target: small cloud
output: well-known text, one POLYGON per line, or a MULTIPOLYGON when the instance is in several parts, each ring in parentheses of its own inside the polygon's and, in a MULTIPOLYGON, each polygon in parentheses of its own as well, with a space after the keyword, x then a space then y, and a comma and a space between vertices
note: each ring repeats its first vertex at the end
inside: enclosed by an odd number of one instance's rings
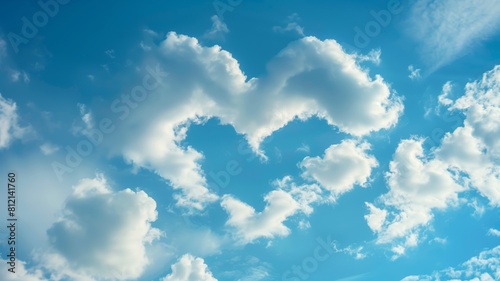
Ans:
POLYGON ((157 37, 159 37, 159 34, 155 31, 147 28, 143 30, 144 33, 150 36, 157 37))
POLYGON ((310 222, 303 220, 301 220, 298 225, 299 229, 303 230, 308 229, 311 227, 311 226, 310 222))
POLYGON ((281 33, 290 32, 290 31, 295 32, 301 36, 305 36, 304 32, 304 28, 298 24, 298 21, 300 21, 300 18, 297 13, 293 13, 292 15, 288 16, 287 20, 285 22, 286 26, 275 26, 273 27, 273 31, 281 33))
POLYGON ((106 55, 107 55, 112 59, 113 59, 117 56, 115 56, 115 52, 114 49, 110 49, 105 51, 106 55))
POLYGON ((399 258, 401 256, 405 254, 406 248, 404 246, 400 245, 396 246, 395 246, 391 249, 394 254, 391 258, 391 260, 395 260, 399 258))
POLYGON ((100 66, 108 73, 110 72, 109 65, 108 64, 104 64, 100 66))
POLYGON ((373 49, 366 55, 364 55, 356 54, 356 57, 359 62, 367 61, 371 62, 376 65, 379 65, 381 62, 381 50, 379 49, 373 49))
POLYGON ((452 81, 448 81, 443 85, 442 89, 442 93, 438 96, 438 101, 440 105, 447 106, 451 105, 453 102, 450 98, 449 100, 449 96, 451 93, 453 86, 451 82, 452 81))
POLYGON ((434 242, 435 243, 436 243, 444 245, 445 244, 448 242, 446 238, 441 238, 437 237, 433 239, 428 243, 434 242))
POLYGON ((9 79, 10 77, 11 82, 19 82, 21 79, 24 83, 28 84, 30 81, 29 75, 24 71, 12 70, 8 71, 10 72, 9 79))
POLYGON ((488 235, 491 236, 493 236, 500 237, 500 230, 494 229, 495 228, 490 228, 488 231, 488 235))
POLYGON ((151 46, 148 45, 143 41, 140 42, 140 46, 143 50, 148 51, 150 51, 152 49, 151 46))
POLYGON ((78 106, 81 118, 81 121, 74 122, 72 126, 71 130, 74 135, 85 134, 94 127, 94 119, 92 113, 88 108, 86 105, 78 103, 77 106, 78 106))
POLYGON ((468 203, 468 206, 473 208, 474 210, 473 216, 478 217, 482 217, 485 211, 485 207, 479 203, 475 198, 471 203, 468 203))
POLYGON ((332 245, 333 248, 336 253, 344 253, 354 257, 357 260, 361 260, 367 257, 367 254, 363 252, 364 247, 362 246, 355 246, 351 245, 347 247, 343 248, 339 248, 336 243, 335 241, 332 245))
POLYGON ((13 141, 18 139, 22 139, 26 137, 26 135, 33 132, 31 126, 25 127, 21 127, 19 124, 19 117, 16 103, 9 99, 3 98, 0 93, 0 150, 8 148, 13 141))
POLYGON ((41 152, 45 155, 50 155, 59 150, 59 147, 55 145, 49 143, 45 143, 40 146, 40 148, 41 152))
POLYGON ((87 74, 87 78, 91 81, 94 81, 95 80, 95 76, 90 74, 88 76, 87 74))
POLYGON ((410 72, 409 76, 408 77, 412 80, 417 80, 421 78, 421 74, 420 73, 421 69, 415 69, 413 65, 409 65, 408 68, 408 69, 410 72))
POLYGON ((226 24, 216 15, 215 15, 211 17, 212 25, 211 29, 205 33, 204 37, 214 39, 218 37, 222 37, 223 39, 224 34, 228 33, 230 31, 229 30, 226 24))
POLYGON ((88 129, 93 128, 93 120, 91 111, 83 104, 78 104, 78 105, 82 119, 88 129))
POLYGON ((300 147, 295 150, 299 152, 309 153, 310 151, 310 147, 307 145, 303 143, 300 147))

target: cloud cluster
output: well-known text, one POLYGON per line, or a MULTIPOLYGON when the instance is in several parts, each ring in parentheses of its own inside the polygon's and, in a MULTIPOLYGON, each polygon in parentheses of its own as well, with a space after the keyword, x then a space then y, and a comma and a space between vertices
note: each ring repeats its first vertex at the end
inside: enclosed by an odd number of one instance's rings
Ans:
MULTIPOLYGON (((500 184, 500 126, 497 122, 500 118, 500 65, 482 75, 482 79, 466 84, 464 95, 455 101, 448 99, 440 104, 449 106, 448 110, 461 111, 465 116, 464 124, 444 136, 440 146, 436 147, 426 156, 422 146, 424 139, 415 139, 403 140, 399 145, 390 164, 390 170, 387 174, 387 184, 390 191, 377 199, 383 208, 367 203, 370 212, 365 217, 369 226, 376 235, 379 243, 395 243, 393 250, 397 256, 404 254, 405 248, 414 246, 418 243, 420 230, 432 220, 434 210, 444 210, 458 203, 459 194, 464 190, 475 189, 486 198, 492 206, 500 206, 500 192, 497 188, 500 184)), ((442 91, 449 93, 450 83, 446 83, 442 91)))
MULTIPOLYGON (((302 177, 315 183, 297 184, 290 175, 274 181, 273 185, 277 188, 265 195, 264 200, 267 204, 263 211, 257 213, 254 208, 229 195, 224 195, 221 204, 222 208, 230 215, 226 223, 236 240, 243 245, 261 238, 272 239, 276 237, 286 237, 291 231, 284 223, 289 217, 301 213, 307 216, 314 212, 313 204, 319 204, 334 201, 343 194, 351 190, 355 185, 366 186, 371 173, 372 169, 378 165, 374 157, 365 152, 371 147, 366 143, 360 143, 353 140, 345 140, 338 144, 332 145, 326 149, 323 157, 306 157, 297 165, 303 170, 302 177)), ((308 222, 303 220, 298 225, 302 228, 308 228, 308 222)))
POLYGON ((191 147, 183 145, 190 124, 204 122, 210 118, 218 118, 222 124, 230 124, 237 133, 245 136, 253 150, 262 157, 266 158, 259 144, 274 132, 297 118, 304 120, 312 116, 318 116, 342 131, 359 137, 395 125, 403 109, 401 101, 380 76, 371 77, 358 63, 358 55, 346 53, 335 40, 320 40, 314 37, 306 37, 291 43, 269 62, 266 74, 261 77, 248 79, 230 53, 217 46, 207 47, 200 45, 197 39, 172 32, 157 47, 147 52, 148 61, 153 61, 171 75, 160 80, 162 86, 157 89, 139 106, 134 105, 134 114, 124 120, 123 130, 109 144, 116 154, 120 154, 133 165, 153 170, 171 183, 173 187, 181 192, 176 195, 177 205, 201 211, 206 205, 218 200, 218 196, 208 190, 206 180, 200 165, 203 155, 191 147))

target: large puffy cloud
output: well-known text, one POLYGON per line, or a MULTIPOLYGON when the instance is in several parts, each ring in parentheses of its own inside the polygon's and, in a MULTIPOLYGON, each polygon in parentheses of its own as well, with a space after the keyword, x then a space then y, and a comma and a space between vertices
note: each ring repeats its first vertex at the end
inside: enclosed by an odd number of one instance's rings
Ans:
POLYGON ((268 64, 267 73, 259 78, 247 78, 232 55, 218 46, 204 47, 194 38, 171 32, 158 47, 148 52, 146 61, 158 63, 160 68, 169 73, 168 77, 156 74, 158 85, 151 80, 148 85, 155 85, 146 100, 129 107, 134 112, 128 116, 119 102, 112 111, 122 114, 121 132, 108 143, 114 153, 123 155, 126 160, 136 166, 151 169, 170 182, 174 188, 180 191, 176 196, 177 205, 199 210, 219 198, 209 191, 204 174, 199 163, 204 158, 201 153, 183 143, 190 124, 194 122, 203 122, 210 118, 217 118, 224 124, 231 124, 238 133, 244 135, 255 152, 266 158, 260 147, 261 141, 296 118, 305 119, 315 115, 326 120, 330 125, 338 127, 341 131, 358 136, 393 126, 404 108, 399 98, 394 95, 389 86, 380 76, 370 77, 367 72, 358 65, 357 55, 346 54, 335 40, 320 40, 314 37, 306 37, 292 43, 284 49, 268 64))
POLYGON ((352 189, 355 184, 365 186, 373 168, 377 166, 377 162, 373 156, 367 154, 366 151, 371 147, 366 143, 358 143, 352 140, 343 140, 340 144, 332 145, 326 149, 323 157, 306 157, 298 166, 303 169, 303 177, 312 179, 316 181, 332 193, 333 199, 346 192, 352 189))
POLYGON ((171 266, 172 270, 172 273, 163 278, 162 281, 218 281, 215 279, 202 258, 193 257, 193 256, 189 254, 185 254, 176 263, 171 266))
POLYGON ((393 249, 397 255, 403 254, 406 247, 415 246, 418 241, 419 230, 430 222, 433 216, 431 212, 435 209, 443 210, 456 203, 460 192, 473 188, 486 198, 492 206, 500 206, 500 155, 500 127, 498 123, 500 115, 500 65, 490 71, 486 72, 480 80, 468 83, 465 88, 465 94, 455 101, 450 100, 444 104, 449 106, 448 110, 461 110, 465 116, 464 124, 444 136, 440 146, 434 148, 429 155, 425 155, 422 148, 422 139, 403 140, 399 145, 390 166, 390 171, 387 175, 387 183, 390 189, 388 193, 381 196, 379 200, 383 208, 377 207, 373 204, 367 204, 371 212, 365 217, 370 227, 378 236, 378 243, 396 243, 393 249), (407 237, 406 241, 401 241, 403 237, 407 237))
POLYGON ((465 95, 460 98, 453 103, 449 110, 462 110, 466 117, 463 127, 459 127, 454 132, 446 134, 440 147, 435 154, 454 168, 466 173, 471 186, 476 188, 484 196, 489 199, 491 205, 500 206, 500 172, 500 125, 498 121, 500 117, 500 65, 485 73, 481 79, 467 84, 465 95))
POLYGON ((458 184, 453 176, 448 170, 448 164, 435 159, 428 159, 424 154, 422 146, 423 139, 411 139, 402 141, 397 148, 392 161, 390 163, 390 171, 386 174, 389 192, 383 195, 379 199, 386 209, 380 209, 371 204, 367 204, 371 212, 365 217, 369 226, 378 236, 377 243, 387 243, 395 241, 402 244, 394 248, 395 254, 402 254, 405 247, 415 246, 419 228, 427 224, 433 217, 432 213, 433 209, 445 209, 449 206, 458 202, 458 193, 464 189, 458 184))
POLYGON ((47 269, 52 273, 52 278, 56 280, 66 277, 85 276, 89 280, 97 279, 101 280, 105 279, 120 280, 135 278, 139 277, 148 263, 145 247, 145 243, 149 243, 160 235, 159 230, 151 227, 151 222, 157 219, 156 202, 143 191, 134 191, 127 189, 117 192, 113 192, 102 175, 98 174, 95 179, 84 179, 75 187, 72 195, 68 198, 60 220, 53 224, 47 233, 55 252, 45 255, 42 262, 47 269))
POLYGON ((18 123, 19 116, 18 116, 16 103, 11 100, 3 98, 0 93, 0 150, 8 147, 11 143, 13 141, 21 138, 28 132, 29 128, 25 128, 21 127, 18 123))
POLYGON ((410 14, 409 23, 409 32, 420 44, 421 55, 423 59, 429 66, 431 71, 435 70, 449 63, 455 59, 464 55, 480 42, 486 40, 497 32, 500 28, 500 19, 498 15, 500 12, 500 3, 495 0, 474 1, 462 0, 422 0, 420 1, 413 1, 410 14))
POLYGON ((443 280, 460 280, 483 281, 487 281, 500 280, 500 246, 495 247, 495 248, 483 251, 479 255, 474 257, 454 268, 451 267, 443 270, 437 271, 429 275, 414 275, 403 278, 402 281, 420 281, 443 280))

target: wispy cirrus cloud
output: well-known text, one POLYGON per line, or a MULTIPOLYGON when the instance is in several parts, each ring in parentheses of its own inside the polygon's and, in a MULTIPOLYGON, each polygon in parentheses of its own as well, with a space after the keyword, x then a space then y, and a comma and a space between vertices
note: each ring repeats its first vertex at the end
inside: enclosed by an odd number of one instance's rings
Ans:
POLYGON ((420 45, 420 51, 423 61, 427 64, 429 73, 434 71, 460 57, 465 55, 471 51, 473 47, 477 45, 491 37, 500 30, 500 2, 496 0, 457 0, 424 0, 420 1, 413 1, 408 22, 408 31, 420 45))

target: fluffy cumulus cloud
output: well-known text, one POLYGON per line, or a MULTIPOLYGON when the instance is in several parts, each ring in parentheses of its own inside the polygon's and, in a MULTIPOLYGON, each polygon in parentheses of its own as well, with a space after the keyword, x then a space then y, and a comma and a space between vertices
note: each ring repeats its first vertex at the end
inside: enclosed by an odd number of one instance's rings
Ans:
POLYGON ((240 243, 245 244, 260 238, 270 238, 287 236, 291 230, 282 223, 289 217, 296 213, 299 208, 299 204, 293 199, 291 195, 280 189, 269 192, 264 198, 267 204, 262 212, 256 212, 254 208, 243 202, 226 194, 221 201, 222 208, 230 215, 225 225, 231 228, 236 240, 240 243))
POLYGON ((194 257, 189 254, 185 254, 176 263, 171 266, 173 272, 160 280, 162 281, 218 281, 215 279, 202 258, 194 257))
POLYGON ((474 1, 462 0, 424 0, 422 1, 414 1, 410 11, 409 28, 409 32, 420 44, 421 54, 423 59, 429 66, 431 71, 449 63, 455 59, 464 55, 468 52, 476 45, 487 39, 496 33, 500 28, 500 19, 498 15, 500 12, 500 3, 495 0, 474 1))
POLYGON ((448 164, 435 159, 429 159, 424 154, 422 146, 423 139, 409 139, 401 142, 397 148, 392 161, 390 163, 390 170, 386 175, 389 192, 383 195, 379 199, 384 206, 383 210, 367 203, 370 213, 365 217, 369 226, 378 236, 378 243, 398 242, 402 244, 395 246, 394 251, 397 255, 403 254, 406 247, 416 246, 419 228, 429 223, 433 216, 431 212, 435 209, 444 209, 458 202, 458 194, 464 188, 456 182, 454 176, 448 170, 448 164))
POLYGON ((327 190, 331 192, 333 199, 344 193, 352 189, 354 185, 366 186, 368 180, 371 173, 372 169, 378 165, 374 157, 366 153, 370 146, 366 143, 358 143, 352 140, 343 140, 340 144, 332 145, 326 149, 323 157, 306 157, 298 165, 303 171, 302 177, 314 180, 327 190))
POLYGON ((296 118, 306 119, 314 115, 324 119, 332 126, 352 135, 359 136, 395 125, 403 109, 402 103, 381 76, 372 77, 358 64, 357 55, 345 53, 341 46, 334 40, 320 40, 314 37, 306 37, 292 43, 276 55, 268 65, 266 74, 257 78, 248 78, 240 68, 237 60, 228 52, 217 46, 207 47, 200 45, 197 39, 171 32, 159 45, 148 52, 146 61, 157 63, 168 75, 162 75, 160 70, 150 80, 145 76, 150 93, 144 101, 136 102, 128 100, 133 107, 126 107, 125 101, 114 103, 112 110, 121 114, 121 133, 108 144, 116 154, 121 154, 133 165, 154 171, 167 180, 178 192, 176 198, 178 204, 198 211, 219 198, 209 191, 204 174, 199 164, 203 157, 201 153, 183 144, 190 124, 205 121, 210 118, 218 118, 222 124, 229 124, 240 134, 244 135, 255 152, 265 159, 265 155, 259 145, 264 139, 296 118), (131 109, 134 115, 128 114, 131 109))
POLYGON ((483 281, 487 281, 500 280, 500 246, 495 247, 495 248, 481 252, 478 256, 473 257, 460 265, 454 268, 451 267, 440 271, 435 272, 430 275, 414 275, 403 278, 402 281, 420 281, 443 280, 460 280, 483 281))
MULTIPOLYGON (((399 145, 390 164, 390 171, 387 175, 387 181, 390 191, 379 198, 380 208, 372 204, 367 204, 370 213, 365 217, 369 226, 378 236, 378 243, 396 243, 392 250, 398 255, 403 254, 406 247, 413 246, 418 243, 419 230, 431 221, 433 209, 445 209, 457 203, 459 193, 465 190, 475 189, 494 206, 500 206, 500 192, 497 187, 500 186, 500 127, 498 123, 500 116, 500 66, 496 66, 493 70, 486 72, 481 79, 467 84, 463 96, 454 101, 450 100, 441 104, 449 106, 448 110, 461 111, 465 116, 464 124, 444 136, 441 144, 426 155, 422 147, 423 139, 404 140, 399 145)), ((444 90, 450 86, 447 82, 444 90)))
POLYGON ((438 157, 446 161, 454 168, 466 173, 471 186, 475 188, 484 196, 489 199, 490 205, 500 206, 500 190, 496 187, 500 186, 500 125, 498 121, 500 117, 500 65, 485 73, 481 79, 467 84, 465 88, 465 95, 456 100, 448 110, 461 110, 466 116, 463 127, 459 127, 453 132, 446 135, 441 146, 437 152, 438 157))
POLYGON ((21 138, 28 132, 29 128, 24 128, 20 126, 18 122, 19 118, 17 111, 17 106, 15 102, 9 99, 4 98, 0 93, 0 150, 6 148, 15 140, 21 138))
POLYGON ((145 245, 152 242, 160 234, 159 230, 151 227, 151 223, 157 219, 156 202, 143 191, 133 191, 129 189, 115 192, 110 189, 104 177, 99 174, 93 179, 84 179, 78 185, 74 187, 74 191, 67 201, 61 217, 47 232, 55 252, 41 255, 42 263, 52 275, 52 279, 57 280, 68 278, 76 280, 120 280, 136 278, 142 274, 148 262, 145 245))
MULTIPOLYGON (((230 216, 226 223, 230 229, 238 243, 245 244, 250 243, 261 238, 272 239, 276 237, 283 237, 289 235, 290 229, 283 223, 290 217, 299 213, 309 216, 314 210, 312 205, 330 202, 336 199, 342 194, 352 189, 355 184, 365 186, 371 173, 372 168, 377 166, 377 162, 373 156, 368 155, 366 151, 370 148, 368 144, 346 139, 339 144, 333 145, 326 149, 323 157, 306 157, 297 165, 303 170, 302 177, 319 183, 297 184, 290 175, 272 182, 276 189, 268 193, 263 199, 267 204, 263 211, 257 213, 254 208, 229 195, 225 195, 222 199, 221 205, 230 216)), ((306 228, 309 223, 304 220, 300 220, 299 227, 306 228)))

